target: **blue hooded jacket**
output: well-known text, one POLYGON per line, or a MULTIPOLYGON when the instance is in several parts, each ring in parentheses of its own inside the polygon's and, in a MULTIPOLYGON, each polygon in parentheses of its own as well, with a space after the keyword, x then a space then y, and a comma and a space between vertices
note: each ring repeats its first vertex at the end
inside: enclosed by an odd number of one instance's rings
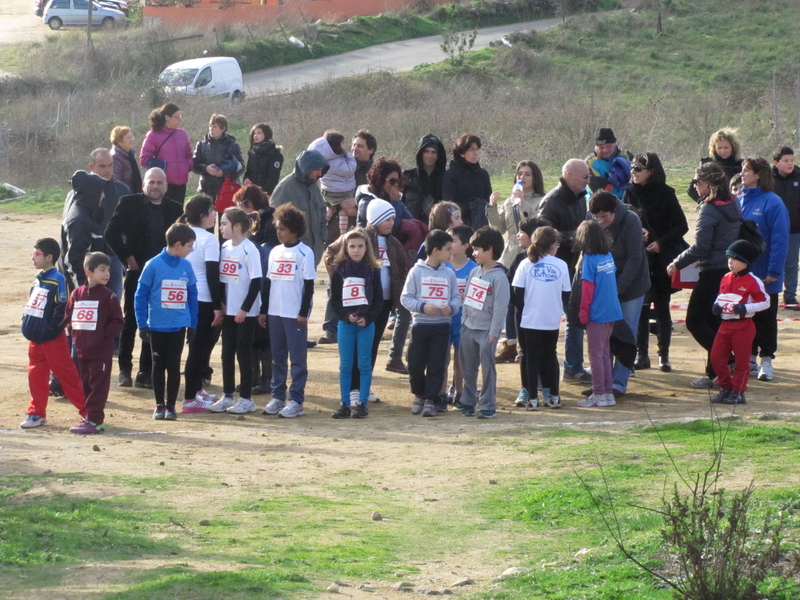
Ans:
POLYGON ((137 325, 138 329, 149 328, 154 331, 165 332, 174 332, 186 327, 197 329, 198 309, 196 278, 192 267, 188 260, 170 254, 165 250, 147 262, 141 274, 135 294, 134 302, 137 325), (182 308, 165 308, 164 304, 169 302, 162 291, 165 280, 175 280, 183 282, 186 286, 187 296, 182 308))
POLYGON ((754 275, 762 280, 769 276, 776 278, 773 282, 765 285, 766 293, 771 294, 776 294, 780 292, 783 286, 784 268, 788 250, 789 234, 789 214, 782 200, 775 193, 757 188, 743 188, 739 199, 742 204, 742 218, 753 220, 758 226, 758 230, 764 239, 766 246, 765 252, 760 255, 753 264, 751 270, 754 275))

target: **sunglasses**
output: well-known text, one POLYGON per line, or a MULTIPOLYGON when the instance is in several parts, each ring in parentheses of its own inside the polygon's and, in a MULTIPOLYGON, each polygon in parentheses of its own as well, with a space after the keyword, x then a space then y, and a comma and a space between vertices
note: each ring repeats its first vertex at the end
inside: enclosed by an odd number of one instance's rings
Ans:
POLYGON ((399 184, 399 178, 390 178, 386 180, 386 182, 393 186, 395 186, 399 184))
POLYGON ((631 171, 637 172, 637 173, 645 170, 649 170, 649 167, 644 166, 640 165, 631 165, 631 171))

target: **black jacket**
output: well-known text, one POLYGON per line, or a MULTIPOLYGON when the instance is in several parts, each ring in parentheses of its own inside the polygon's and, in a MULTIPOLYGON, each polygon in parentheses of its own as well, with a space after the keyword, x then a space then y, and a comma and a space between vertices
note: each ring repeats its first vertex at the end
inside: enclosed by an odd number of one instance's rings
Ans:
MULTIPOLYGON (((714 157, 705 157, 700 160, 700 165, 711 162, 715 162, 725 171, 728 181, 735 175, 741 172, 743 159, 739 158, 731 158, 723 159, 714 154, 714 157)), ((693 185, 691 182, 687 190, 687 194, 697 202, 700 198, 693 185)))
POLYGON ((546 195, 540 203, 538 216, 548 221, 560 234, 560 246, 557 252, 556 256, 567 263, 571 277, 575 276, 575 268, 580 252, 573 247, 576 229, 587 217, 587 208, 586 195, 583 190, 577 194, 568 187, 564 179, 560 177, 559 184, 546 195))
MULTIPOLYGON (((133 256, 142 270, 146 261, 153 257, 149 255, 146 233, 148 229, 147 224, 147 217, 145 211, 150 198, 143 194, 130 194, 120 199, 118 206, 106 229, 105 234, 106 243, 114 254, 119 258, 122 263, 126 263, 128 258, 133 256)), ((183 213, 182 205, 165 197, 162 201, 164 216, 164 230, 161 241, 165 245, 164 236, 166 231, 183 213)))
POLYGON ((790 233, 800 233, 800 167, 795 166, 794 171, 787 176, 780 175, 777 168, 773 167, 773 179, 774 183, 773 190, 783 201, 789 213, 790 221, 790 233))
POLYGON ((675 190, 665 183, 654 183, 644 185, 632 184, 627 188, 622 202, 632 207, 641 219, 642 227, 649 231, 644 243, 648 245, 653 242, 658 242, 660 249, 658 256, 665 269, 677 255, 688 247, 683 237, 688 231, 687 221, 676 195, 675 190))
POLYGON ((252 184, 259 186, 262 190, 271 195, 280 179, 283 162, 282 147, 276 146, 273 140, 265 140, 264 142, 253 144, 248 152, 247 167, 243 177, 250 180, 252 184))
POLYGON ((202 192, 215 199, 223 182, 225 177, 235 178, 244 167, 244 161, 239 144, 234 137, 225 133, 218 139, 213 139, 207 134, 204 140, 198 142, 194 152, 194 172, 200 175, 200 183, 198 191, 202 192), (215 165, 223 171, 224 175, 220 177, 213 176, 207 173, 205 168, 210 165, 215 165))
POLYGON ((77 171, 71 179, 72 191, 66 200, 61 229, 59 268, 65 278, 67 286, 70 291, 83 284, 86 280, 83 264, 85 256, 88 252, 105 250, 103 222, 103 209, 101 205, 101 195, 110 183, 99 176, 85 171, 77 171))
POLYGON ((432 134, 427 134, 420 139, 416 156, 416 168, 404 170, 405 185, 403 201, 413 217, 427 223, 430 210, 434 204, 442 200, 442 189, 447 160, 444 146, 438 137, 432 134), (437 161, 433 171, 429 174, 424 167, 422 159, 423 151, 428 148, 434 148, 438 152, 437 161))
POLYGON ((478 198, 484 205, 488 203, 492 190, 488 172, 477 163, 470 163, 458 155, 450 164, 444 175, 442 186, 442 199, 453 201, 462 207, 462 211, 478 198))

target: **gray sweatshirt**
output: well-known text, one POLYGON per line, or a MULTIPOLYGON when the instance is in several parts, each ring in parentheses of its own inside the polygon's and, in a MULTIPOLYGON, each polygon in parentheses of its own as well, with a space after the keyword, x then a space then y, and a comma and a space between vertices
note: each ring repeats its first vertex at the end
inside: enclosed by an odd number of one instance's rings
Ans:
POLYGON ((495 267, 485 272, 481 266, 474 268, 467 277, 467 291, 463 306, 462 325, 473 330, 488 330, 490 336, 498 337, 505 324, 510 297, 510 286, 507 271, 499 262, 495 267))
POLYGON ((411 312, 413 325, 428 325, 451 324, 453 315, 457 314, 461 306, 461 302, 455 272, 443 263, 435 268, 431 266, 424 260, 418 260, 408 273, 401 297, 401 302, 404 307, 411 312), (439 307, 435 315, 428 315, 423 312, 425 304, 433 304, 439 307), (442 314, 441 309, 445 305, 449 305, 452 309, 452 314, 446 316, 442 314))

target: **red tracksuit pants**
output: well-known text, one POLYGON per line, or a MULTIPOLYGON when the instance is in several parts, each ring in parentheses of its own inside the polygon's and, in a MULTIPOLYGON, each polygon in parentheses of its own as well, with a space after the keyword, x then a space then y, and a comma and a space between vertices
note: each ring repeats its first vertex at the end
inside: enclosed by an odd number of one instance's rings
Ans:
POLYGON ((85 409, 85 397, 83 386, 74 363, 71 358, 66 334, 62 332, 56 339, 42 344, 30 342, 28 351, 29 357, 28 375, 31 398, 27 413, 45 418, 49 395, 49 380, 51 371, 59 381, 67 398, 78 410, 81 416, 86 416, 85 409))
POLYGON ((104 410, 108 397, 111 379, 111 371, 113 359, 113 349, 106 359, 86 358, 78 357, 78 367, 86 400, 85 407, 87 419, 96 425, 104 424, 104 410))
POLYGON ((753 340, 756 334, 756 328, 751 317, 739 320, 723 320, 714 340, 711 352, 711 362, 718 379, 719 386, 723 389, 739 392, 746 391, 750 373, 750 358, 753 340), (731 377, 728 361, 732 351, 735 359, 735 368, 731 377))

